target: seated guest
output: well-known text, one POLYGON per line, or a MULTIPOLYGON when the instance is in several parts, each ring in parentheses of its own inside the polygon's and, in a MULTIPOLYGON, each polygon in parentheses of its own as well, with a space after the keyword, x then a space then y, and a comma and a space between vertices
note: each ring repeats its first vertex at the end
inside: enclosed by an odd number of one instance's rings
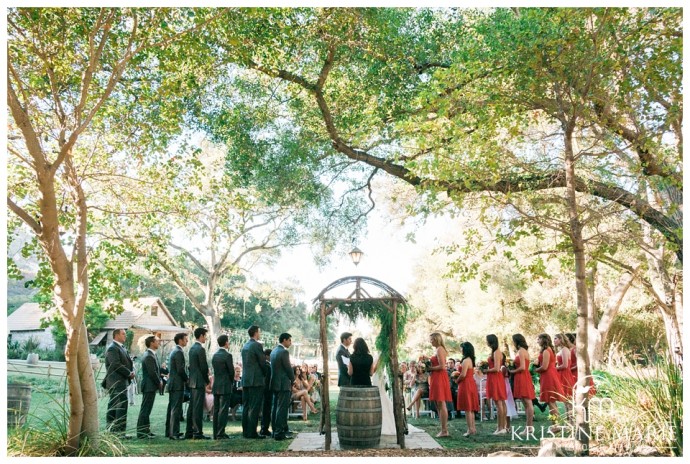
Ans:
POLYGON ((232 394, 230 403, 231 413, 231 420, 236 422, 236 412, 238 407, 242 405, 242 380, 241 375, 242 371, 242 367, 237 364, 234 368, 234 373, 232 394))
POLYGON ((410 404, 407 408, 407 410, 411 411, 413 406, 415 407, 415 417, 419 417, 420 404, 422 398, 428 398, 429 392, 429 376, 423 363, 419 363, 415 365, 417 371, 414 380, 414 387, 412 400, 410 404))
POLYGON ((294 401, 300 401, 302 409, 303 417, 304 422, 308 420, 308 406, 312 413, 317 413, 318 411, 314 406, 314 404, 311 399, 308 392, 308 383, 301 378, 301 367, 296 365, 293 369, 295 376, 295 380, 292 385, 292 392, 291 399, 294 401))

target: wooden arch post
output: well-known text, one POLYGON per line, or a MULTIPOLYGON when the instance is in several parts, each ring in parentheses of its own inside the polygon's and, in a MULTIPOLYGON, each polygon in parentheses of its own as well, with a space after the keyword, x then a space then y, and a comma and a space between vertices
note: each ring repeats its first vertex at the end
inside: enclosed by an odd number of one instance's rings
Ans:
POLYGON ((402 382, 398 381, 399 371, 397 350, 398 346, 397 334, 398 326, 398 309, 400 304, 406 304, 406 300, 395 289, 380 281, 369 277, 359 276, 350 276, 335 281, 323 289, 314 301, 319 303, 320 339, 323 363, 323 374, 321 395, 322 399, 321 417, 319 431, 325 435, 325 450, 330 450, 332 442, 330 408, 328 353, 328 340, 326 326, 327 316, 333 313, 340 303, 378 302, 384 309, 392 313, 391 351, 390 355, 392 376, 394 418, 396 426, 396 437, 401 449, 405 449, 405 418, 402 411, 403 403, 402 382), (350 283, 355 283, 355 288, 346 298, 328 298, 326 292, 350 283), (361 285, 363 282, 374 286, 383 291, 384 295, 380 297, 371 297, 361 285))

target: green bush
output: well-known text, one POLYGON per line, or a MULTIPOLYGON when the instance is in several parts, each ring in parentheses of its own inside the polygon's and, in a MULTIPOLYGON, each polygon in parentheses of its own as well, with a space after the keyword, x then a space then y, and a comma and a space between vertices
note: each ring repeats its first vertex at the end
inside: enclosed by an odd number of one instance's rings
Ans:
POLYGON ((69 411, 66 382, 47 379, 39 379, 17 376, 12 378, 13 381, 23 381, 31 384, 34 392, 46 394, 54 404, 49 407, 42 408, 41 415, 31 414, 24 426, 8 430, 7 456, 22 456, 51 457, 71 455, 82 456, 122 456, 124 448, 118 437, 107 432, 100 432, 98 442, 95 446, 87 440, 82 440, 80 448, 74 453, 68 453, 67 438, 69 411))
POLYGON ((591 428, 599 443, 613 447, 618 455, 632 454, 636 447, 644 445, 656 447, 661 453, 682 457, 683 441, 682 419, 683 415, 682 381, 682 370, 667 358, 659 358, 653 367, 644 369, 632 364, 627 367, 628 375, 622 376, 603 374, 598 376, 596 381, 597 395, 590 405, 591 428))

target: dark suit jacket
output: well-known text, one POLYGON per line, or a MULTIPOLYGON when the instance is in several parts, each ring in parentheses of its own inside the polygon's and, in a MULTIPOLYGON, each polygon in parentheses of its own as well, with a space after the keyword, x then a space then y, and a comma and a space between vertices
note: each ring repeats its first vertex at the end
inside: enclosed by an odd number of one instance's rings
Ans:
POLYGON ((242 348, 241 353, 243 366, 242 379, 242 383, 243 387, 264 387, 266 372, 268 368, 263 351, 262 345, 254 339, 250 339, 242 348))
POLYGON ((106 350, 105 362, 106 368, 105 387, 108 389, 125 390, 130 383, 129 375, 133 372, 133 362, 129 355, 124 348, 120 346, 117 342, 113 341, 106 350))
POLYGON ((142 381, 140 387, 141 393, 153 392, 158 391, 161 380, 160 375, 160 368, 157 361, 156 356, 152 351, 147 349, 144 353, 141 360, 142 372, 142 381))
POLYGON ((195 342, 189 350, 189 387, 193 389, 201 389, 210 383, 208 365, 206 357, 206 351, 200 342, 195 342))
POLYGON ((347 367, 342 360, 343 357, 347 358, 351 357, 349 351, 341 344, 336 352, 336 355, 335 355, 339 371, 338 378, 338 386, 350 386, 350 378, 347 367))
POLYGON ((167 385, 168 391, 183 391, 188 380, 188 376, 186 370, 186 365, 184 353, 182 347, 177 344, 170 354, 168 364, 170 370, 167 385))
POLYGON ((295 375, 290 363, 289 354, 288 350, 283 347, 280 343, 272 352, 270 357, 271 363, 271 383, 270 387, 272 391, 290 391, 292 383, 295 379, 295 375))
POLYGON ((225 348, 219 348, 212 358, 212 365, 214 373, 214 380, 212 389, 213 395, 229 395, 232 393, 232 389, 234 376, 234 369, 232 356, 225 348))

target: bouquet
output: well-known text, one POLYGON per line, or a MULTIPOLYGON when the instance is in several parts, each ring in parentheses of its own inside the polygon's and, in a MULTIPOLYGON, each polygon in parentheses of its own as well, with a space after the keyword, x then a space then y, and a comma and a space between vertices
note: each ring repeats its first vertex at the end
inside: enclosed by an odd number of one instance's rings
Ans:
POLYGON ((517 366, 515 364, 513 360, 511 360, 506 363, 506 365, 502 367, 502 371, 503 371, 505 377, 509 377, 514 374, 509 373, 511 372, 509 371, 516 369, 517 366))
POLYGON ((487 361, 481 361, 478 366, 481 372, 485 374, 488 370, 489 369, 489 365, 487 361))
POLYGON ((421 364, 425 366, 425 371, 430 373, 431 363, 430 359, 426 356, 423 355, 418 358, 418 364, 421 364))

